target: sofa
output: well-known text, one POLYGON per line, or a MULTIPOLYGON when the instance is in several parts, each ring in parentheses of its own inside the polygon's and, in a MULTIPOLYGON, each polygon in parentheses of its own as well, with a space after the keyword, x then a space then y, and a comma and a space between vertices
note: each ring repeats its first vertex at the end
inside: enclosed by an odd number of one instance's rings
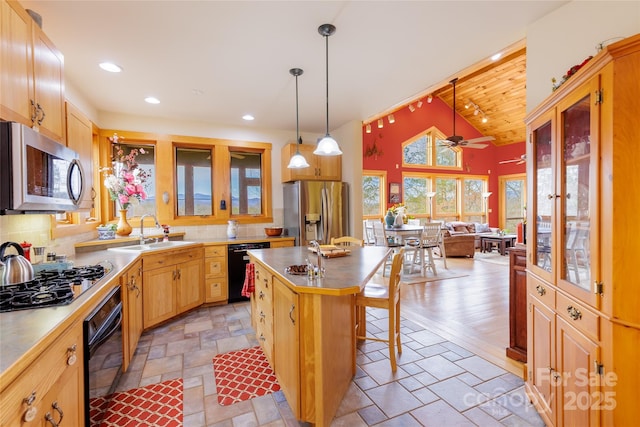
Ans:
POLYGON ((476 250, 480 248, 480 236, 485 235, 492 234, 497 232, 498 228, 489 227, 488 224, 471 223, 456 221, 443 224, 443 240, 445 251, 447 257, 468 257, 473 258, 476 250))

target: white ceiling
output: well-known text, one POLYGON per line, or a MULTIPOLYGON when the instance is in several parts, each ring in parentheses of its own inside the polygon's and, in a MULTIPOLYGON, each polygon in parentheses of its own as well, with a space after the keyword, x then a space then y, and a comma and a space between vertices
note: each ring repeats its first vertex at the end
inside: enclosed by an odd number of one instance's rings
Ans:
POLYGON ((44 31, 64 54, 66 79, 99 111, 199 121, 231 126, 247 126, 265 129, 295 130, 295 79, 289 73, 289 68, 300 67, 305 73, 299 77, 300 131, 323 133, 326 125, 325 40, 317 31, 319 25, 331 22, 338 29, 329 39, 329 125, 332 130, 352 120, 364 120, 423 92, 426 88, 445 83, 459 71, 524 38, 528 25, 567 1, 61 1, 42 1, 20 1, 25 8, 34 10, 42 16, 44 31), (97 67, 101 61, 112 61, 125 68, 121 74, 109 74, 97 67), (151 105, 144 102, 145 96, 156 96, 162 104, 151 105), (240 117, 247 112, 253 114, 257 120, 245 123, 240 117))

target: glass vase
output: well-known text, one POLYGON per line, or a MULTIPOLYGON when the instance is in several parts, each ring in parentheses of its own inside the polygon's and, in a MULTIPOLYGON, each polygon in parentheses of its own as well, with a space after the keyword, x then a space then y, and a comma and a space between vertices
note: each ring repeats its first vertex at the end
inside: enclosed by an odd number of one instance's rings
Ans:
POLYGON ((120 214, 119 220, 117 224, 116 234, 120 236, 129 236, 132 231, 132 226, 128 223, 127 218, 127 211, 128 210, 124 209, 119 210, 120 214))

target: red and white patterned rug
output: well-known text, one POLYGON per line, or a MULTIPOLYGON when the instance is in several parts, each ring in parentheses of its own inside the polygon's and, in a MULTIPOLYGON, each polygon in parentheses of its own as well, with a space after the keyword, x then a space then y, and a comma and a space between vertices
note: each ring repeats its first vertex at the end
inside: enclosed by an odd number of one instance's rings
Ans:
POLYGON ((118 392, 104 397, 92 398, 90 402, 90 423, 92 427, 141 427, 145 426, 179 427, 183 426, 183 380, 180 378, 122 392, 118 392))
POLYGON ((224 406, 271 393, 281 389, 266 357, 259 346, 251 348, 230 352, 214 356, 213 365, 219 404, 224 406))

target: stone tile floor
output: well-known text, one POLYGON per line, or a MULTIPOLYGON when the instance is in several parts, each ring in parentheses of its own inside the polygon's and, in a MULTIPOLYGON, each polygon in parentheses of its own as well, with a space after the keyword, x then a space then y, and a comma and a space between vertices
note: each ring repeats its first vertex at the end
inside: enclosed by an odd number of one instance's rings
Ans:
MULTIPOLYGON (((398 371, 392 375, 386 344, 373 341, 364 342, 358 345, 357 373, 333 421, 333 426, 545 426, 526 396, 522 379, 498 367, 410 321, 403 319, 401 325, 403 351, 398 360, 398 371)), ((180 377, 184 378, 184 426, 239 426, 299 426, 281 391, 228 406, 218 406, 212 361, 216 354, 258 345, 250 321, 250 304, 244 302, 198 309, 143 334, 129 371, 121 377, 117 390, 123 390, 180 377)), ((367 316, 369 334, 386 334, 386 310, 368 309, 367 316)))

